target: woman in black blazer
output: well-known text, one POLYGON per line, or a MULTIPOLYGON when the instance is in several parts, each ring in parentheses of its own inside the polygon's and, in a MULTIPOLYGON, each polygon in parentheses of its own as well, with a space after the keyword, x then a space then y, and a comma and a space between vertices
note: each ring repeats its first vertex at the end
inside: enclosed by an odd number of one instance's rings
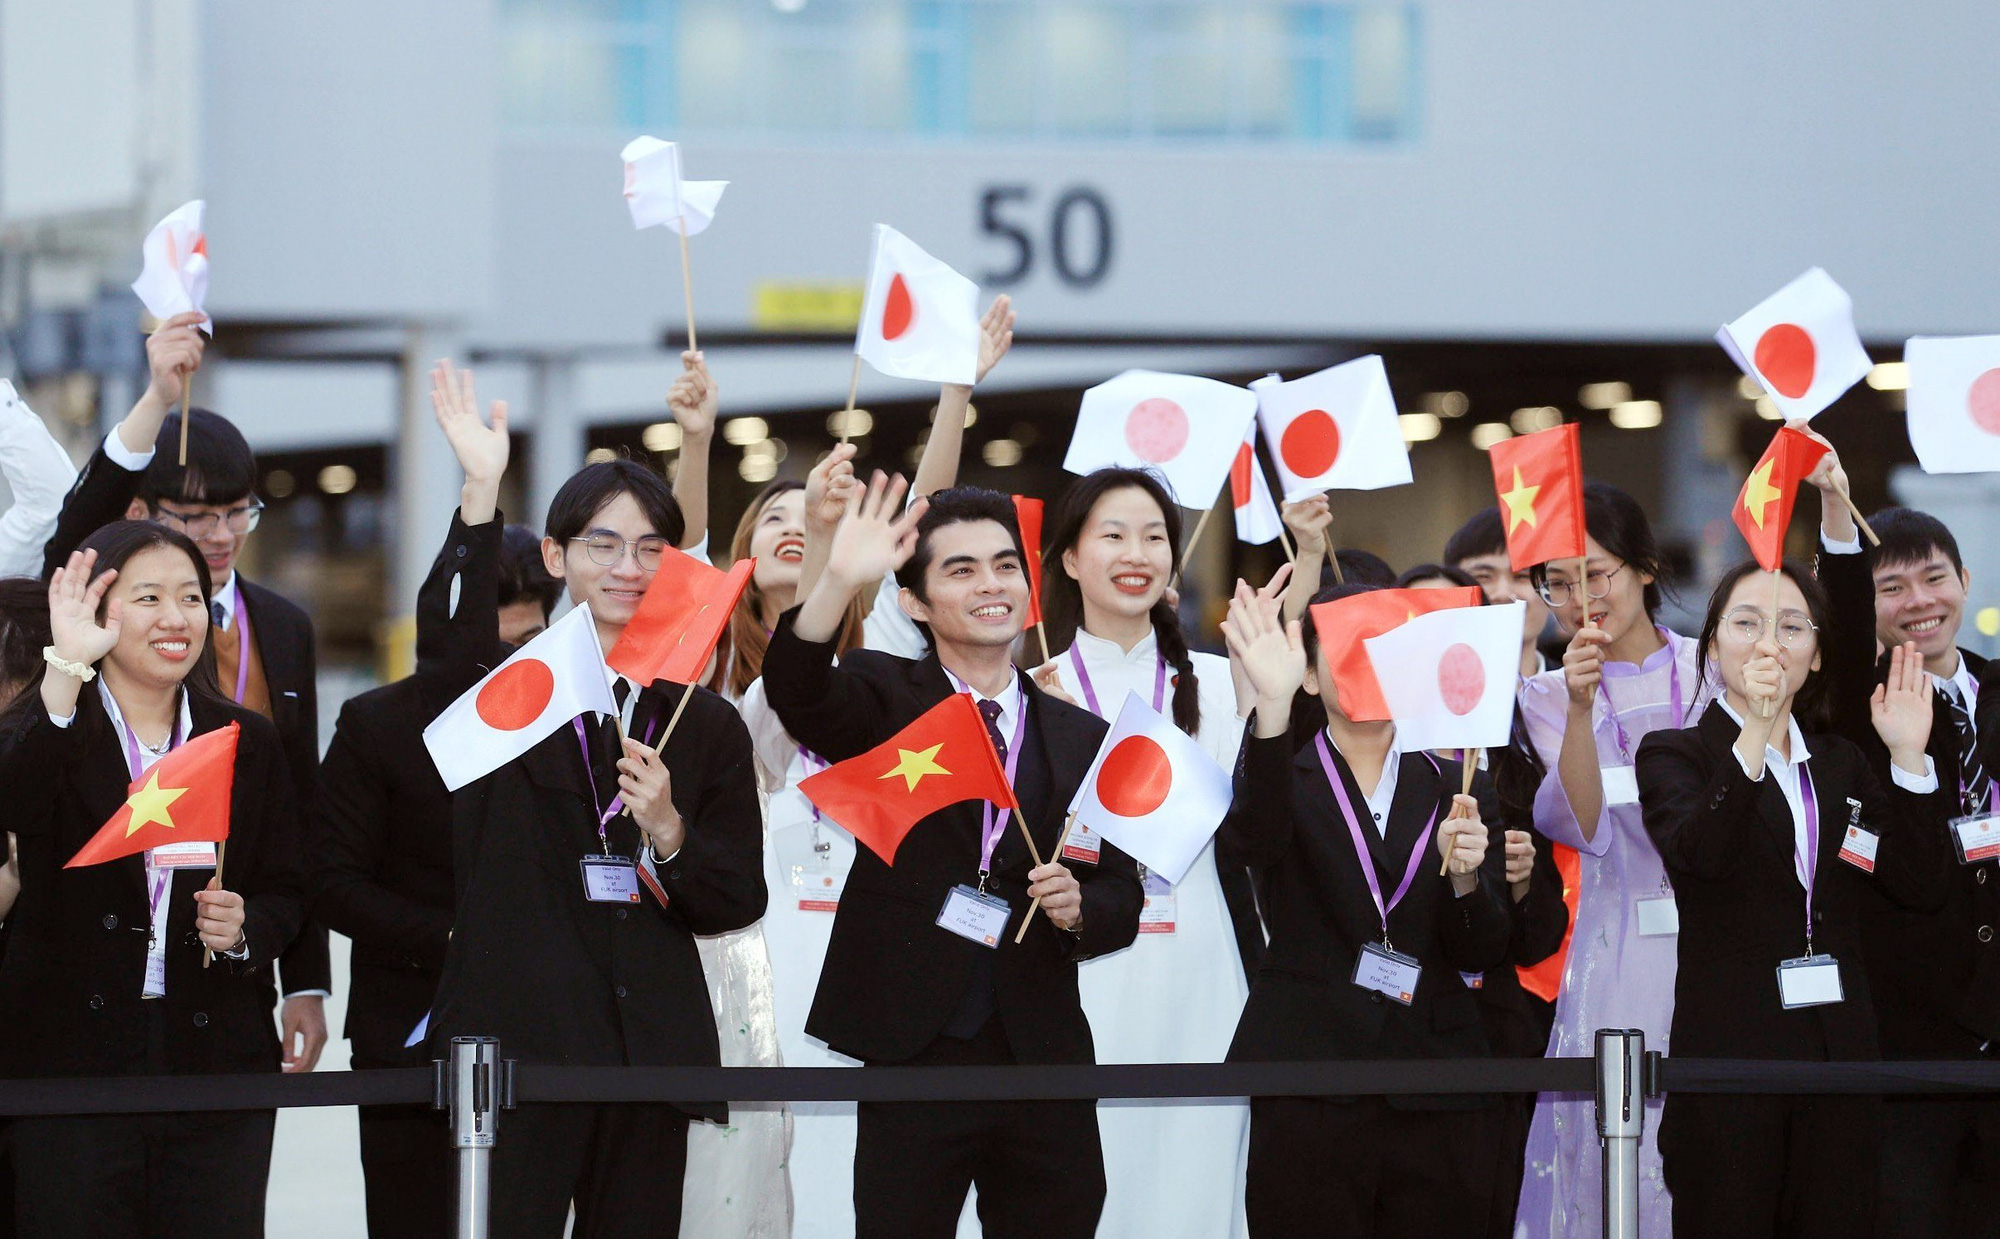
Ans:
MULTIPOLYGON (((1861 952, 1861 907, 1872 892, 1920 912, 1942 907, 1950 859, 1944 843, 1947 809, 1925 749, 1931 724, 1931 683, 1912 647, 1893 650, 1888 683, 1875 689, 1871 720, 1892 758, 1892 787, 1883 789, 1856 746, 1833 734, 1806 731, 1825 689, 1818 642, 1829 621, 1826 593, 1804 570, 1788 562, 1774 591, 1771 576, 1749 561, 1726 573, 1711 598, 1700 638, 1705 678, 1717 676, 1721 693, 1691 729, 1655 731, 1642 742, 1636 763, 1644 821, 1674 883, 1680 923, 1672 1042, 1676 1056, 1823 1061, 1879 1059, 1875 1014, 1861 952)), ((1873 1226, 1881 1113, 1879 1097, 1674 1094, 1666 1099, 1659 1143, 1679 1236, 1867 1235, 1873 1226)))
MULTIPOLYGON (((1476 797, 1459 794, 1460 764, 1396 750, 1393 724, 1347 720, 1316 640, 1280 619, 1280 605, 1239 585, 1223 629, 1239 676, 1254 686, 1258 703, 1234 802, 1218 844, 1259 873, 1270 943, 1228 1055, 1228 1061, 1481 1057, 1491 1052, 1474 997, 1461 976, 1504 966, 1513 929, 1500 848, 1489 848, 1476 797), (1304 748, 1294 746, 1288 725, 1300 686, 1318 719, 1304 748)), ((1497 1153, 1493 1107, 1489 1098, 1253 1098, 1245 1205, 1252 1236, 1480 1236, 1486 1232, 1497 1153)), ((1335 587, 1314 602, 1358 592, 1364 587, 1335 587)))
MULTIPOLYGON (((298 933, 306 913, 290 781, 280 740, 271 722, 220 697, 207 644, 210 583, 202 557, 184 535, 148 522, 117 522, 94 532, 49 583, 52 641, 38 692, 23 694, 0 720, 0 779, 20 846, 21 888, 0 986, 0 1074, 31 1077, 278 1072, 271 965, 298 933), (154 867, 150 853, 76 869, 63 867, 124 804, 131 779, 185 738, 239 723, 224 890, 209 868, 154 867)), ((261 1235, 274 1111, 217 1114, 24 1118, 14 1126, 19 1222, 24 1235, 141 1234, 261 1235)))

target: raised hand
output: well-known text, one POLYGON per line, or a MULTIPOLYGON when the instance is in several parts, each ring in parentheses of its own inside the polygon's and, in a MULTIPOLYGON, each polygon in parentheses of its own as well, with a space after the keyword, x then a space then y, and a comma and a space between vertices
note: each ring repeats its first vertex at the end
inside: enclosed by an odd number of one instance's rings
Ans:
POLYGON ((198 325, 206 320, 206 315, 195 310, 176 315, 162 323, 146 340, 149 377, 148 395, 156 399, 164 410, 179 402, 184 394, 186 377, 201 365, 206 340, 198 325))
POLYGON ((113 598, 105 608, 102 623, 97 616, 107 591, 119 574, 114 568, 90 579, 97 555, 94 549, 72 552, 66 564, 55 571, 49 584, 49 609, 53 648, 57 656, 72 663, 95 664, 116 646, 121 628, 122 601, 113 598))
POLYGON ((1278 568, 1264 586, 1256 590, 1256 598, 1265 603, 1281 604, 1292 577, 1295 565, 1291 561, 1287 561, 1278 568))
POLYGON ((1034 669, 1031 674, 1036 684, 1045 694, 1071 705, 1080 704, 1062 686, 1057 662, 1052 660, 1034 669))
POLYGON ((1608 633, 1593 626, 1586 625, 1578 630, 1569 643, 1563 658, 1562 665, 1572 713, 1588 715, 1591 710, 1602 679, 1603 649, 1610 639, 1608 633))
POLYGON ((713 432, 719 410, 719 391, 705 363, 704 355, 696 351, 684 351, 681 356, 685 371, 671 385, 667 398, 668 408, 685 437, 704 438, 713 432))
POLYGON ((1760 718, 1772 718, 1785 695, 1786 681, 1779 647, 1766 632, 1753 647, 1752 656, 1743 666, 1744 694, 1755 715, 1760 718))
POLYGON ((1323 493, 1294 502, 1282 504, 1281 514, 1284 524, 1291 530, 1300 555, 1327 554, 1327 532, 1332 521, 1328 496, 1323 493))
POLYGON ((1876 687, 1870 703, 1872 722, 1895 764, 1909 773, 1921 775, 1926 770, 1926 752, 1933 720, 1933 682, 1914 643, 1892 648, 1888 675, 1884 683, 1876 687))
POLYGON ((1303 682, 1306 662, 1299 621, 1284 621, 1278 600, 1262 598, 1240 579, 1222 627, 1232 663, 1240 666, 1257 699, 1258 736, 1266 738, 1282 733, 1288 720, 1291 703, 1303 682))
POLYGON ((490 427, 480 418, 472 371, 456 369, 448 359, 439 361, 432 370, 432 401, 436 417, 466 478, 461 494, 460 515, 466 525, 480 525, 495 518, 499 483, 507 465, 510 452, 507 405, 503 400, 492 403, 490 427))
POLYGON ((980 338, 976 381, 983 381, 990 372, 1012 347, 1016 317, 1009 295, 1001 293, 987 310, 980 323, 980 338))
POLYGON ((832 539, 824 575, 849 594, 899 569, 913 553, 917 535, 916 525, 928 502, 920 498, 904 510, 901 502, 908 486, 900 474, 888 479, 878 469, 869 485, 857 486, 849 495, 848 509, 832 539))
POLYGON ((831 451, 809 471, 804 488, 805 522, 826 531, 832 531, 846 514, 852 494, 860 484, 854 473, 853 465, 856 449, 852 443, 835 444, 831 451))

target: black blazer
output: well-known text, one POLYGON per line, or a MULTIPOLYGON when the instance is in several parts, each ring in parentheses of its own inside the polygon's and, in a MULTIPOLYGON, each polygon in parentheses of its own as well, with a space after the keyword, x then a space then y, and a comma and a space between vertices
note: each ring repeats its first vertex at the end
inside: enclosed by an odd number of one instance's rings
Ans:
MULTIPOLYGON (((631 907, 585 900, 579 861, 600 851, 594 804, 616 795, 617 741, 610 720, 587 720, 588 767, 572 726, 561 727, 526 755, 458 791, 453 799, 455 920, 430 1029, 432 1055, 440 1056, 453 1035, 496 1035, 509 1056, 530 1062, 593 1065, 719 1065, 719 1042, 695 937, 742 929, 763 915, 762 821, 750 738, 735 710, 713 692, 697 688, 663 754, 676 806, 688 822, 684 845, 658 872, 670 902, 664 909, 649 890, 631 907), (599 781, 593 800, 592 765, 599 781)), ((464 675, 478 672, 480 652, 498 662, 497 593, 470 583, 490 579, 500 551, 501 519, 471 529, 454 517, 451 540, 432 572, 445 583, 470 560, 454 623, 464 623, 464 675)), ((680 702, 682 686, 660 684, 643 690, 634 709, 633 735, 657 734, 680 702)), ((637 856, 642 836, 630 817, 620 815, 607 826, 613 852, 637 856)), ((723 1103, 693 1102, 681 1107, 700 1117, 727 1118, 723 1103)), ((437 626, 436 617, 420 609, 420 625, 437 626)))
MULTIPOLYGON (((913 1058, 941 1034, 982 969, 990 968, 995 1004, 1015 1059, 1026 1064, 1094 1062, 1094 1047, 1077 992, 1076 961, 1123 948, 1135 940, 1143 897, 1134 860, 1107 843, 1096 866, 1076 866, 1083 902, 1081 933, 1063 933, 1038 912, 1021 945, 1012 940, 1029 903, 1026 876, 1034 864, 1012 821, 997 844, 986 890, 1007 900, 1013 910, 1008 931, 997 949, 970 942, 935 925, 951 887, 976 881, 982 828, 982 802, 970 801, 945 808, 918 825, 902 843, 893 869, 867 848, 858 848, 836 919, 806 1030, 833 1048, 869 1063, 895 1063, 913 1058)), ((762 673, 770 703, 792 737, 829 761, 846 760, 882 742, 955 692, 934 653, 916 662, 869 650, 851 651, 835 668, 833 643, 809 643, 795 636, 796 610, 782 617, 766 654, 762 673)), ((1049 697, 1020 675, 1030 733, 1016 778, 1025 820, 1043 857, 1050 857, 1070 803, 1109 725, 1086 711, 1049 697), (1028 770, 1038 763, 1047 776, 1030 781, 1028 770)))
MULTIPOLYGON (((121 808, 130 782, 126 756, 94 686, 79 696, 77 719, 60 729, 37 706, 0 739, 0 782, 10 798, 9 827, 19 835, 23 882, 12 922, 13 936, 0 979, 0 1070, 11 1076, 143 1075, 147 1068, 148 1020, 141 1004, 151 917, 141 855, 69 871, 61 867, 121 808)), ((179 870, 171 881, 165 998, 166 1061, 173 1072, 193 1074, 278 1070, 281 1053, 272 1020, 271 963, 297 934, 305 916, 305 889, 290 782, 277 735, 267 719, 231 704, 197 697, 190 708, 195 735, 240 722, 224 882, 245 898, 249 959, 239 964, 219 956, 208 970, 194 926, 194 892, 205 887, 212 870, 179 870)))
MULTIPOLYGON (((314 799, 319 760, 315 638, 311 620, 303 610, 280 595, 246 579, 239 570, 237 576, 270 693, 272 714, 291 776, 296 804, 310 806, 314 799)), ((100 443, 63 503, 55 532, 45 547, 44 579, 48 578, 89 535, 104 525, 124 519, 142 476, 111 461, 100 443)), ((332 989, 325 927, 311 920, 279 963, 284 992, 332 989)))
MULTIPOLYGON (((1457 898, 1430 842, 1410 890, 1389 916, 1389 938, 1396 951, 1415 956, 1422 968, 1412 1004, 1405 1006, 1353 984, 1352 974, 1363 944, 1380 944, 1383 929, 1346 825, 1312 743, 1294 751, 1290 737, 1252 738, 1222 835, 1232 849, 1261 872, 1270 942, 1228 1054, 1228 1062, 1488 1056, 1489 1046, 1476 1001, 1458 974, 1498 970, 1505 964, 1514 926, 1504 889, 1504 853, 1491 846, 1473 892, 1457 898)), ((1394 892, 1433 812, 1442 821, 1461 782, 1460 764, 1408 753, 1401 757, 1385 840, 1367 823, 1363 831, 1385 900, 1394 892)), ((1409 1108, 1466 1108, 1487 1104, 1483 1098, 1391 1098, 1390 1104, 1409 1108)), ((1356 806, 1366 802, 1337 751, 1334 761, 1356 806)))
POLYGON ((1514 923, 1505 965, 1486 971, 1476 995, 1493 1054, 1510 1057, 1542 1057, 1547 1051, 1547 1037, 1515 969, 1538 964, 1559 950, 1570 923, 1561 876, 1550 841, 1534 828, 1531 805, 1544 770, 1520 730, 1517 706, 1516 743, 1490 753, 1492 783, 1476 782, 1475 791, 1490 785, 1492 794, 1480 794, 1482 814, 1493 833, 1491 846, 1500 851, 1503 891, 1514 923), (1512 829, 1530 833, 1536 854, 1527 894, 1517 903, 1505 883, 1504 838, 1500 832, 1512 829))
POLYGON ((1785 1010, 1775 974, 1780 961, 1806 955, 1805 894, 1796 874, 1794 821, 1774 774, 1753 784, 1732 750, 1742 728, 1715 701, 1694 728, 1654 731, 1642 741, 1635 763, 1644 820, 1674 886, 1680 924, 1671 1045, 1676 1056, 1866 1061, 1881 1057, 1877 1033, 1878 996, 1862 963, 1867 937, 1876 930, 1865 910, 1879 898, 1921 914, 1933 914, 1943 903, 1949 872, 1942 830, 1943 794, 1919 795, 1880 783, 1856 746, 1830 733, 1806 736, 1820 825, 1812 909, 1814 952, 1837 958, 1845 996, 1842 1003, 1785 1010), (1873 875, 1838 858, 1846 827, 1856 822, 1881 836, 1873 875))
MULTIPOLYGON (((2000 926, 2000 873, 1991 865, 1964 866, 1956 863, 1943 819, 1928 827, 1938 831, 1952 867, 1942 911, 1917 913, 1886 898, 1871 898, 1863 916, 1870 922, 1861 947, 1874 989, 1884 1057, 1910 1059, 1971 1058, 1986 1041, 2000 1040, 2000 944, 1993 943, 1993 926, 2000 926)), ((1872 726, 1869 703, 1874 687, 1885 679, 1888 659, 1876 657, 1873 581, 1866 554, 1820 555, 1816 572, 1831 601, 1831 625, 1824 643, 1825 673, 1831 676, 1833 729, 1861 749, 1879 784, 1888 784, 1889 756, 1872 726)), ((1952 715, 1942 693, 1937 693, 1928 748, 1947 802, 1947 816, 1954 816, 1960 764, 1952 715)), ((1960 651, 1973 675, 1980 677, 1986 661, 1967 651, 1960 651)))

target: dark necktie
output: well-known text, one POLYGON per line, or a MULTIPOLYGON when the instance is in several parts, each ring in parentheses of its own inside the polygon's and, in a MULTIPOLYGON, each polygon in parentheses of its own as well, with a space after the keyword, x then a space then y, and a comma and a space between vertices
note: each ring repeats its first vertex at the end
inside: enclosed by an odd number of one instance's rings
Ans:
POLYGON ((632 688, 631 682, 621 676, 615 679, 612 687, 612 691, 617 711, 622 715, 624 705, 630 696, 632 688))
POLYGON ((211 601, 211 614, 214 628, 226 630, 228 617, 223 604, 218 601, 211 601))
POLYGON ((1956 733, 1962 811, 1967 814, 1984 812, 1992 782, 1980 759, 1973 717, 1959 693, 1945 692, 1956 733))
POLYGON ((998 723, 1003 708, 997 700, 979 700, 977 708, 985 720, 989 735, 1001 764, 1005 766, 1009 752, 1008 743, 1002 735, 998 723))

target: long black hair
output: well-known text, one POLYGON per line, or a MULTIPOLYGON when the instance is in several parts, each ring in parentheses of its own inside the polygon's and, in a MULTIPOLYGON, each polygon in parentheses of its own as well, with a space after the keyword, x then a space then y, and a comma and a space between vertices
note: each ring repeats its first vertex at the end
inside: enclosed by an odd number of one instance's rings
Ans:
MULTIPOLYGON (((1584 488, 1585 523, 1587 534, 1609 553, 1637 572, 1653 577, 1653 582, 1644 587, 1643 604, 1649 620, 1655 620, 1665 595, 1666 564, 1642 507, 1622 489, 1602 482, 1589 482, 1584 488)), ((1548 564, 1542 564, 1531 569, 1532 580, 1538 591, 1546 584, 1548 564)))
MULTIPOLYGON (((1075 482, 1062 500, 1043 552, 1042 611, 1052 650, 1069 648, 1082 621, 1082 590, 1063 568, 1063 555, 1077 545, 1092 508, 1108 493, 1128 488, 1141 490, 1156 503, 1162 513, 1172 564, 1180 563, 1182 530, 1180 509, 1165 483, 1151 471, 1120 467, 1098 469, 1075 482)), ((1171 710, 1175 726, 1192 737, 1200 726, 1199 686, 1179 616, 1163 595, 1152 607, 1149 614, 1160 654, 1176 669, 1171 710)))
MULTIPOLYGON (((1739 583, 1754 575, 1763 575, 1765 571, 1755 560, 1746 559, 1723 573, 1710 597, 1698 639, 1698 671, 1692 700, 1700 700, 1709 678, 1712 664, 1710 652, 1716 642, 1730 596, 1739 583)), ((1798 587, 1806 605, 1808 617, 1814 627, 1816 642, 1824 642, 1830 620, 1831 606, 1827 591, 1803 564, 1787 558, 1779 570, 1798 587)), ((1804 726, 1820 727, 1826 725, 1825 702, 1828 686, 1823 645, 1815 647, 1822 655, 1820 671, 1810 671, 1793 701, 1792 716, 1804 726)), ((1717 684, 1718 697, 1722 686, 1717 684)))
POLYGON ((48 586, 36 577, 9 577, 0 580, 0 694, 0 709, 11 703, 16 695, 31 690, 37 684, 44 665, 42 651, 52 643, 47 602, 48 586))

